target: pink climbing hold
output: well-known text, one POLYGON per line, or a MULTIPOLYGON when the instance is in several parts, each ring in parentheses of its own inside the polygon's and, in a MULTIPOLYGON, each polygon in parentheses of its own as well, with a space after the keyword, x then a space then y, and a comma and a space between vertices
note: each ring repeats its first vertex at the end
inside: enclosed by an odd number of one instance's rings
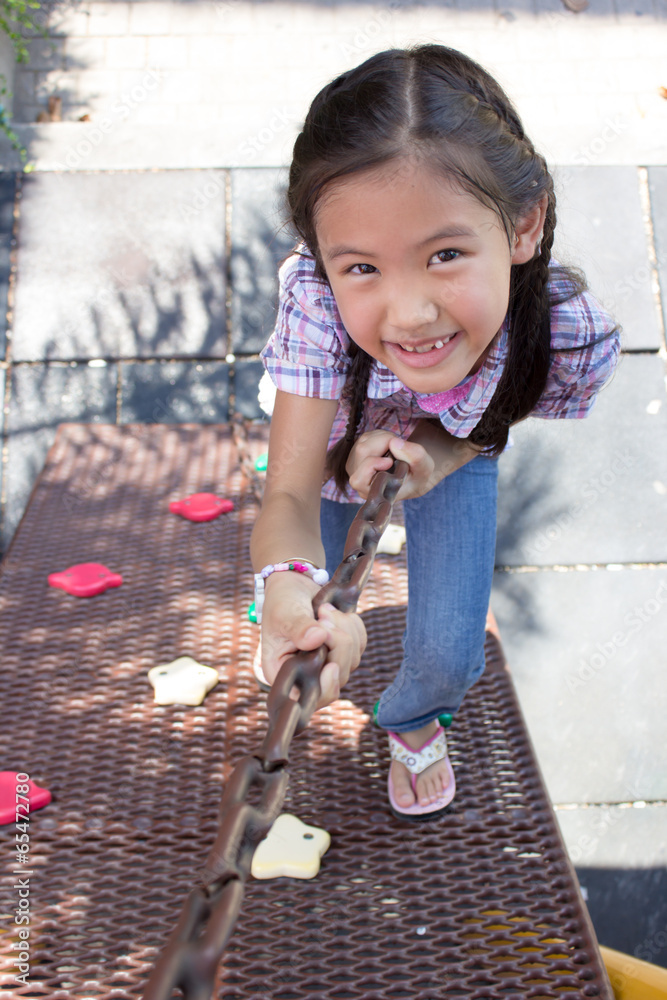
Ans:
POLYGON ((102 564, 91 562, 76 564, 61 572, 53 573, 48 576, 48 583, 53 587, 61 589, 74 596, 81 597, 90 597, 101 593, 110 588, 117 587, 124 583, 121 575, 113 572, 102 564))
POLYGON ((31 812, 50 803, 52 799, 51 792, 35 784, 24 772, 0 771, 0 825, 19 823, 26 818, 27 812, 31 812))
POLYGON ((169 507, 170 511, 194 522, 203 522, 212 520, 224 513, 229 512, 235 508, 232 501, 220 498, 212 493, 203 492, 193 494, 182 500, 170 502, 169 507))

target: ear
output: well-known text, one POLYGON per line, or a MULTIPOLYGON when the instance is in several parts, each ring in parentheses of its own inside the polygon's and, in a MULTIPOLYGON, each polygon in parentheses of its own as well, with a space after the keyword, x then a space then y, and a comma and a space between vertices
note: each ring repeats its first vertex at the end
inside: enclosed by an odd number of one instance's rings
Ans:
POLYGON ((548 196, 546 193, 530 210, 519 218, 515 227, 512 254, 512 264, 519 264, 526 263, 534 257, 537 244, 542 236, 548 201, 548 196))

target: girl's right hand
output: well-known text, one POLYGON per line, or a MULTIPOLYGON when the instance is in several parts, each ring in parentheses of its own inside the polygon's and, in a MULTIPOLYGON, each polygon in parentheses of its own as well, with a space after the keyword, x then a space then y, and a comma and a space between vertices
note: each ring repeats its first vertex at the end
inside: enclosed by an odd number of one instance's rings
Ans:
POLYGON ((358 614, 340 612, 329 604, 321 605, 316 619, 312 607, 312 599, 320 588, 307 576, 293 572, 273 573, 265 582, 265 599, 262 617, 262 669, 268 683, 272 684, 286 658, 299 650, 310 651, 325 643, 329 650, 326 663, 320 674, 322 694, 317 707, 321 708, 337 699, 350 674, 358 665, 366 645, 366 629, 358 614))
POLYGON ((396 459, 406 462, 409 467, 408 473, 395 499, 400 500, 423 496, 439 481, 434 475, 434 460, 421 444, 405 440, 390 432, 382 430, 373 430, 361 434, 353 446, 346 464, 350 485, 364 500, 368 498, 373 478, 378 471, 388 471, 396 459))

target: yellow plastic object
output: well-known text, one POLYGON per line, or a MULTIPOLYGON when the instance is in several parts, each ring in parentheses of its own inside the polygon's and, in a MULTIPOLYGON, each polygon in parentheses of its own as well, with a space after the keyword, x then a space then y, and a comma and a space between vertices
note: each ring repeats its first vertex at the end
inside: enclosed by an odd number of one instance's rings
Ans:
POLYGON ((609 976, 616 1000, 667 1000, 667 969, 662 968, 603 946, 601 946, 600 951, 609 976))
POLYGON ((167 664, 161 664, 148 670, 148 679, 154 689, 154 699, 157 704, 164 705, 176 704, 190 706, 196 706, 202 703, 206 695, 219 681, 218 672, 211 667, 201 664, 189 656, 182 656, 167 664))
POLYGON ((252 859, 251 874, 258 879, 266 879, 287 876, 303 879, 309 879, 315 877, 319 871, 321 858, 328 848, 331 840, 329 833, 323 829, 307 825, 292 814, 284 813, 277 818, 267 836, 258 846, 252 859))
POLYGON ((380 539, 377 549, 377 554, 390 554, 395 555, 399 554, 403 545, 406 541, 406 531, 404 526, 389 524, 380 539))

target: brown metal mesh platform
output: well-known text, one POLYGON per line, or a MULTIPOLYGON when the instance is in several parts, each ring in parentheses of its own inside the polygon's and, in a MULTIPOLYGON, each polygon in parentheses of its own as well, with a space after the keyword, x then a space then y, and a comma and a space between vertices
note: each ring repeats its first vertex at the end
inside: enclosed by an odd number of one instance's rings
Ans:
MULTIPOLYGON (((235 760, 257 748, 266 724, 265 704, 250 672, 259 630, 245 616, 252 597, 248 549, 249 533, 257 511, 226 427, 63 425, 0 576, 0 721, 1 770, 23 770, 54 793, 54 802, 31 817, 31 985, 14 982, 14 826, 0 827, 3 872, 0 931, 3 970, 0 997, 128 1000, 140 997, 148 971, 177 919, 184 897, 198 878, 215 834, 221 788, 235 760), (187 653, 218 669, 223 679, 199 708, 156 706, 146 675, 149 668, 187 653), (47 587, 46 574, 80 561, 102 561, 125 576, 123 587, 85 601, 47 587), (194 491, 215 491, 236 501, 236 511, 213 522, 195 525, 169 513, 168 501, 194 491)), ((602 997, 612 996, 535 762, 496 637, 488 635, 489 665, 449 733, 459 790, 452 813, 439 823, 416 826, 393 819, 386 800, 387 740, 369 721, 369 712, 398 661, 407 594, 403 558, 380 556, 360 604, 369 632, 369 647, 342 700, 318 714, 293 747, 287 810, 331 832, 332 844, 315 881, 250 881, 237 930, 218 978, 218 998, 361 1000, 602 997)), ((264 451, 265 431, 252 429, 251 448, 264 451)))

